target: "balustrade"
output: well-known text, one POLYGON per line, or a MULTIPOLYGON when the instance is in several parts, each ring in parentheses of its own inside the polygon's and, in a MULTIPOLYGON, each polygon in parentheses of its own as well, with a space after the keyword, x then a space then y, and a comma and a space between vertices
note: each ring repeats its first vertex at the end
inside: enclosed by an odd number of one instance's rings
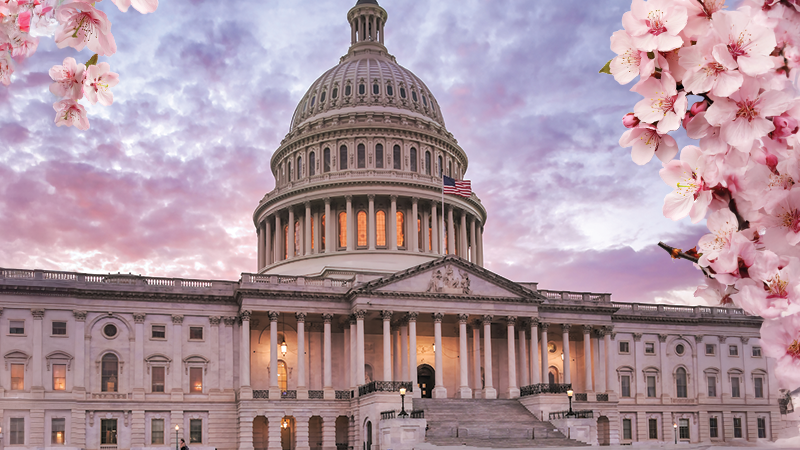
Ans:
POLYGON ((541 394, 565 394, 572 388, 572 384, 559 384, 541 383, 522 387, 520 395, 521 397, 541 394))
POLYGON ((391 381, 372 381, 372 382, 359 386, 359 396, 363 396, 375 392, 399 392, 400 388, 405 388, 407 393, 411 393, 413 390, 413 385, 411 382, 391 381))

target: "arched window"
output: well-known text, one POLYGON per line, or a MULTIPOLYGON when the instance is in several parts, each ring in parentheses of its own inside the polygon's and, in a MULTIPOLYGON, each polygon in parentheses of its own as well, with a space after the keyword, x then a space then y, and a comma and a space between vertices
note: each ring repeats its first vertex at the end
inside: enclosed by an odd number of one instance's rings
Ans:
POLYGON ((284 226, 284 240, 283 238, 284 246, 284 258, 282 259, 288 259, 288 224, 284 226))
MULTIPOLYGON (((427 107, 428 105, 426 96, 423 93, 422 97, 424 106, 427 107)), ((313 105, 313 98, 312 100, 312 107, 313 105)))
POLYGON ((405 247, 404 215, 402 211, 397 211, 396 214, 397 236, 397 247, 405 247))
POLYGON ((432 238, 433 234, 432 219, 430 216, 428 219, 428 226, 427 224, 428 232, 428 251, 432 251, 433 249, 433 245, 432 238))
POLYGON ((321 214, 321 223, 320 227, 321 235, 321 243, 320 250, 323 251, 326 249, 326 225, 325 223, 326 219, 325 214, 321 214))
POLYGON ((432 172, 431 171, 431 155, 429 151, 426 151, 425 156, 425 170, 426 174, 430 176, 432 172))
POLYGON ((379 84, 375 83, 374 85, 373 83, 373 94, 375 95, 379 95, 380 93, 380 88, 379 84))
POLYGON ((395 145, 393 148, 393 166, 395 170, 401 170, 402 168, 402 164, 401 149, 399 145, 395 145))
POLYGON ((344 95, 346 96, 350 96, 352 91, 351 85, 349 84, 348 83, 345 87, 345 91, 344 95))
POLYGON ((557 368, 552 366, 549 368, 548 375, 548 382, 551 384, 557 384, 559 380, 559 373, 557 368))
POLYGON ((339 248, 346 248, 347 244, 347 213, 343 211, 339 213, 339 248))
POLYGON ((358 144, 357 149, 357 168, 365 168, 366 155, 365 154, 365 148, 364 144, 358 144))
POLYGON ((417 152, 416 148, 412 147, 410 150, 410 170, 413 172, 417 172, 417 152))
POLYGON ((402 85, 400 88, 400 96, 403 100, 404 99, 407 97, 405 88, 402 85))
POLYGON ((292 178, 292 164, 290 160, 287 164, 287 182, 291 182, 292 178))
POLYGON ((418 99, 416 91, 412 90, 412 100, 417 103, 418 99))
POLYGON ((378 168, 383 168, 384 166, 384 162, 383 164, 384 159, 383 148, 382 144, 376 144, 375 149, 375 163, 376 161, 375 167, 378 168))
POLYGON ((326 98, 326 91, 323 90, 320 97, 320 102, 323 103, 325 102, 326 98))
POLYGON ((118 392, 119 375, 118 364, 118 357, 112 353, 106 353, 101 360, 101 392, 118 392))
POLYGON ((357 247, 367 247, 367 215, 365 211, 362 210, 357 213, 357 247))
POLYGON ((348 167, 347 147, 343 144, 340 148, 339 163, 339 170, 346 170, 348 167))
POLYGON ((676 396, 679 398, 687 398, 687 374, 685 369, 681 367, 676 370, 676 396))
POLYGON ((309 176, 314 176, 315 174, 315 169, 316 157, 315 152, 311 152, 309 156, 309 176))
POLYGON ((447 173, 448 171, 448 177, 452 177, 452 162, 450 161, 448 161, 448 168, 447 173))
POLYGON ((423 236, 422 220, 422 216, 418 214, 417 219, 417 233, 418 235, 417 240, 417 244, 418 248, 422 250, 423 236))
POLYGON ((376 212, 376 226, 377 242, 377 246, 382 247, 386 247, 386 215, 384 211, 380 210, 376 212))
POLYGON ((326 147, 323 151, 323 172, 328 173, 326 172, 330 172, 331 168, 331 160, 330 149, 326 147))
MULTIPOLYGON (((316 97, 317 96, 313 96, 311 100, 310 106, 313 107, 315 103, 316 97)), ((425 99, 424 95, 423 97, 423 101, 425 99)))
POLYGON ((288 391, 288 377, 286 363, 282 360, 278 360, 278 383, 280 391, 288 391))
POLYGON ((332 99, 337 99, 338 97, 338 87, 334 87, 334 88, 332 92, 332 99))
POLYGON ((364 83, 360 83, 359 86, 359 95, 365 95, 366 90, 365 85, 364 83))
POLYGON ((393 88, 391 84, 389 84, 388 86, 387 84, 386 91, 388 96, 393 96, 393 88))
POLYGON ((443 174, 443 163, 442 156, 438 156, 438 176, 441 178, 443 174))
POLYGON ((303 171, 302 160, 302 156, 298 156, 297 159, 297 174, 296 179, 298 180, 302 178, 303 171))

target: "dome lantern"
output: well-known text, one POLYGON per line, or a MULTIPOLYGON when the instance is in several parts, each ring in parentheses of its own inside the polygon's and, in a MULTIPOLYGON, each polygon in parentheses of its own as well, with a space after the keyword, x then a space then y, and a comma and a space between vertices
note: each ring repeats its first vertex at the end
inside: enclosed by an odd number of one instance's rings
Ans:
POLYGON ((351 47, 360 44, 379 44, 382 48, 384 45, 384 26, 388 18, 387 12, 380 6, 376 0, 359 0, 356 4, 348 13, 348 18, 351 28, 351 47))

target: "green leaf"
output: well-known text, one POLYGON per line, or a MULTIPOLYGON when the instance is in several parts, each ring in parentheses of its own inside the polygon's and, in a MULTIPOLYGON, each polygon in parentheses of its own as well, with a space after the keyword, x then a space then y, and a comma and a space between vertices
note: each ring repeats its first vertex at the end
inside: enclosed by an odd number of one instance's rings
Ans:
POLYGON ((605 73, 611 75, 610 68, 610 64, 612 60, 609 60, 603 67, 599 72, 600 73, 605 73))
POLYGON ((92 65, 96 65, 98 61, 98 54, 94 54, 85 64, 85 65, 87 68, 92 65))

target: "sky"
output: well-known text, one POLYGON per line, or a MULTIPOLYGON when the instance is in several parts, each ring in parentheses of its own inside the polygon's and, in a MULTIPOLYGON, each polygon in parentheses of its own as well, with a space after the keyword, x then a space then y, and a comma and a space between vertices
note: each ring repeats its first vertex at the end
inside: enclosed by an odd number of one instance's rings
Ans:
MULTIPOLYGON (((350 35, 346 14, 356 0, 241 0, 220 9, 220 3, 197 0, 164 1, 154 14, 122 13, 108 0, 97 4, 110 18, 118 52, 103 58, 120 77, 113 106, 88 106, 91 128, 87 131, 55 126, 48 70, 69 55, 84 63, 92 53, 57 48, 51 39, 42 37, 36 54, 18 66, 11 87, 0 87, 0 267, 237 280, 242 272, 256 271, 257 239, 251 216, 260 199, 275 186, 269 159, 288 130, 292 113, 309 85, 348 51, 350 35)), ((388 13, 385 43, 398 62, 421 78, 438 100, 447 125, 469 157, 467 177, 489 213, 484 233, 485 267, 514 281, 538 282, 541 289, 612 293, 614 301, 701 304, 692 294, 703 278, 687 261, 673 261, 656 245, 660 241, 690 249, 706 231, 705 225, 663 218, 663 198, 671 189, 657 176, 662 163, 655 159, 641 168, 631 161, 630 150, 618 147, 622 118, 641 97, 597 71, 613 56, 608 41, 631 2, 619 0, 503 0, 378 0, 388 13)), ((677 136, 682 146, 691 143, 683 136, 677 136)))

